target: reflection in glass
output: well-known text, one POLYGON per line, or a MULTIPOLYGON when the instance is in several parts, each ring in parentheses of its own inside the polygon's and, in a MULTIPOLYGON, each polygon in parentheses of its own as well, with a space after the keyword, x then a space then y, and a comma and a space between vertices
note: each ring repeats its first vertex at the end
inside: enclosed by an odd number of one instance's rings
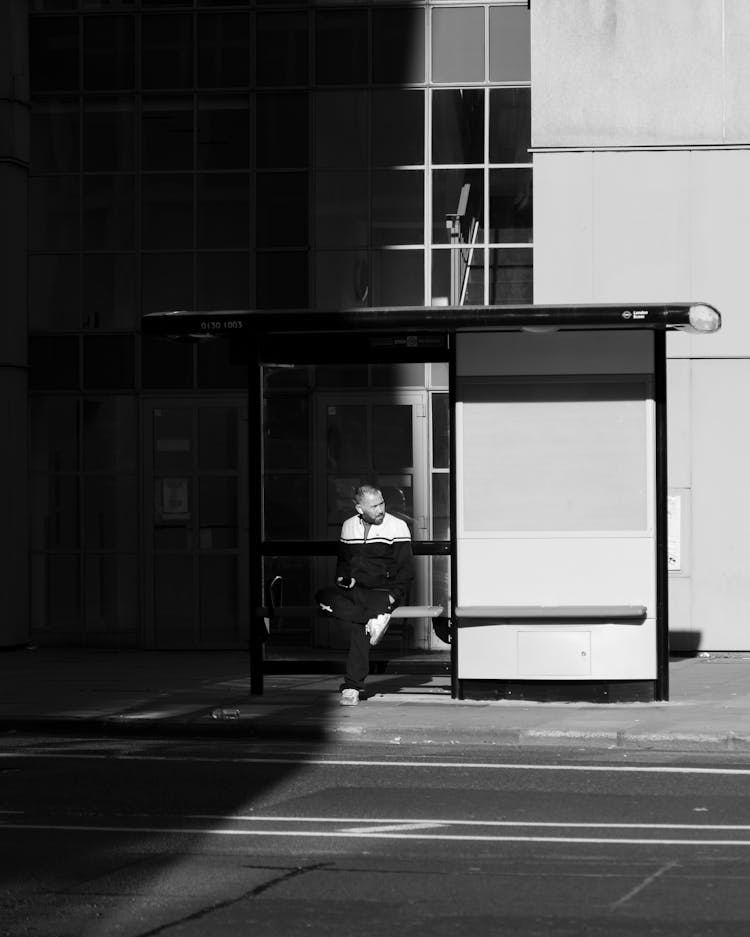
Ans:
POLYGON ((482 305, 484 301, 484 248, 468 245, 454 250, 434 250, 432 270, 432 302, 441 305, 482 305))
POLYGON ((316 272, 315 293, 315 304, 317 309, 326 308, 343 309, 365 304, 369 294, 369 265, 368 254, 365 250, 355 251, 328 251, 316 250, 315 255, 316 272))
MULTIPOLYGON (((142 245, 146 248, 159 249, 190 248, 193 243, 193 177, 188 175, 157 174, 141 176, 142 218, 142 245)), ((180 306, 168 303, 161 308, 180 308, 180 306)), ((167 284, 172 288, 176 287, 184 290, 184 284, 180 287, 177 283, 167 284)))
POLYGON ((315 49, 315 75, 317 84, 364 84, 368 81, 369 69, 368 42, 368 18, 367 11, 355 10, 318 10, 316 18, 315 49))
POLYGON ((83 327, 87 329, 115 329, 127 330, 135 328, 136 283, 134 254, 84 254, 83 259, 83 327))
POLYGON ((424 175, 422 171, 394 170, 378 170, 372 173, 372 227, 372 241, 374 245, 420 244, 424 242, 423 207, 424 203, 423 182, 424 175))
POLYGON ((450 435, 449 398, 447 393, 435 393, 431 395, 432 411, 432 468, 448 468, 450 464, 450 435))
POLYGON ((433 92, 433 133, 432 144, 433 162, 439 164, 451 164, 482 163, 484 159, 484 92, 480 89, 464 89, 460 90, 437 90, 433 92))
POLYGON ((490 7, 489 39, 490 43, 490 82, 512 82, 529 81, 531 76, 530 57, 530 14, 525 5, 490 7))
POLYGON ((84 33, 83 79, 85 90, 108 90, 132 88, 135 83, 134 60, 134 16, 110 16, 92 17, 83 17, 84 33))
POLYGON ((489 264, 488 275, 490 304, 533 303, 533 252, 529 249, 517 250, 490 250, 489 255, 489 264))
POLYGON ((372 154, 373 164, 377 166, 424 165, 424 92, 420 90, 386 89, 372 91, 372 154))
POLYGON ((484 9, 478 6, 472 7, 437 8, 433 10, 432 23, 432 53, 433 81, 454 83, 480 82, 485 79, 484 44, 484 9))
POLYGON ((136 403, 134 398, 125 395, 105 397, 101 399, 83 399, 83 414, 84 470, 89 471, 112 471, 136 473, 136 403))
POLYGON ((197 176, 197 247, 202 248, 240 248, 249 246, 250 230, 249 208, 250 200, 250 177, 248 173, 223 173, 219 174, 201 174, 197 176))
POLYGON ((30 327, 32 331, 37 330, 62 331, 79 329, 80 325, 80 275, 78 255, 37 254, 29 256, 29 293, 30 327))
POLYGON ((530 88, 506 89, 491 89, 490 95, 489 157, 490 163, 527 163, 531 161, 529 150, 531 143, 531 113, 530 88))
POLYGON ((30 481, 31 497, 31 518, 30 537, 32 549, 47 550, 75 549, 79 546, 78 491, 78 477, 66 475, 33 475, 30 481))
POLYGON ((316 245, 322 248, 335 247, 366 247, 369 240, 369 205, 368 174, 361 172, 349 172, 343 171, 333 172, 319 171, 316 175, 316 245))
POLYGON ((424 19, 425 13, 422 9, 395 8, 395 9, 373 9, 373 81, 378 84, 400 84, 423 83, 425 78, 424 19))
POLYGON ((457 243, 468 244, 474 242, 483 243, 483 197, 484 187, 482 170, 450 169, 433 171, 433 243, 457 243), (449 221, 453 227, 447 227, 449 221))
POLYGON ((266 470, 283 469, 298 469, 307 470, 309 466, 308 415, 308 400, 306 396, 284 394, 266 397, 264 404, 263 425, 263 441, 264 463, 266 470))
POLYGON ((237 485, 238 481, 236 476, 227 476, 212 477, 202 476, 199 481, 199 498, 198 502, 199 522, 199 546, 200 550, 231 549, 237 547, 237 528, 238 522, 237 499, 237 485))
POLYGON ((308 174, 304 172, 263 172, 257 174, 256 195, 256 240, 259 247, 297 247, 306 246, 309 240, 308 221, 308 174))
POLYGON ((489 239, 491 243, 514 242, 530 242, 532 238, 532 169, 500 169, 490 171, 490 185, 489 202, 490 226, 489 239))
POLYGON ((88 250, 125 250, 134 248, 135 228, 135 175, 84 175, 83 180, 83 247, 88 250))
POLYGON ((422 305, 424 301, 424 250, 411 251, 397 250, 372 252, 372 305, 383 306, 412 305, 422 305))
POLYGON ((146 170, 180 170, 193 168, 193 108, 192 97, 159 98, 144 96, 142 102, 141 138, 142 168, 146 170))
POLYGON ((79 109, 78 98, 68 100, 64 99, 35 100, 31 113, 31 165, 32 173, 76 172, 79 168, 79 109))
POLYGON ((48 472, 76 471, 78 467, 78 418, 77 401, 72 398, 50 398, 32 396, 29 401, 30 411, 30 437, 29 458, 31 471, 48 472))
POLYGON ((413 466, 412 407, 408 405, 390 404, 386 405, 373 405, 372 410, 372 432, 373 466, 378 471, 406 468, 413 466))
POLYGON ((257 85, 262 86, 275 86, 306 85, 308 81, 308 51, 307 14, 303 12, 275 13, 267 13, 259 12, 256 17, 257 46, 256 51, 257 85))
POLYGON ((198 467, 200 471, 213 470, 236 470, 238 466, 238 415, 236 407, 202 407, 199 412, 198 441, 198 467))
POLYGON ((321 168, 345 167, 355 169, 368 167, 368 99, 365 91, 324 91, 315 94, 315 149, 316 165, 321 168))
POLYGON ((263 494, 264 498, 264 537, 269 540, 306 539, 310 536, 309 479, 306 474, 276 474, 264 476, 263 494))
POLYGON ((111 170, 116 171, 126 171, 135 169, 135 121, 134 100, 130 97, 88 97, 84 99, 83 148, 83 169, 89 171, 111 170))
POLYGON ((220 14, 198 14, 197 82, 199 87, 211 88, 247 87, 249 80, 249 23, 247 15, 240 13, 224 13, 220 14))
POLYGON ((250 143, 249 134, 250 120, 248 100, 246 95, 222 96, 214 96, 202 95, 198 101, 198 133, 197 160, 198 168, 208 170, 239 169, 248 168, 250 160, 249 149, 250 143))
POLYGON ((193 19, 191 14, 143 15, 142 20, 142 46, 141 50, 142 66, 142 83, 144 88, 185 88, 193 86, 193 19))
POLYGON ((344 405, 327 407, 326 438, 328 471, 340 473, 366 471, 368 467, 368 446, 367 407, 363 405, 344 405))
POLYGON ((138 520, 136 485, 135 475, 119 476, 108 476, 94 475, 84 477, 84 547, 88 550, 120 550, 128 552, 137 550, 138 520))
POLYGON ((256 96, 257 110, 257 122, 256 159, 258 168, 280 169, 285 168, 306 167, 309 161, 308 148, 308 104, 307 95, 300 93, 261 93, 256 96))

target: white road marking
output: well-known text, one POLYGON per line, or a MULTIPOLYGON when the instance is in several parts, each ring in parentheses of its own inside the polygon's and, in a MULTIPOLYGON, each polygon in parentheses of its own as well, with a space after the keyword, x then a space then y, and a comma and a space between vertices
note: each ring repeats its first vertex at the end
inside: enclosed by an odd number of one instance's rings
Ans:
POLYGON ((287 837, 325 839, 385 839, 457 842, 578 844, 585 845, 689 846, 750 847, 750 840, 664 839, 637 838, 532 836, 512 835, 483 835, 406 832, 375 832, 365 833, 350 831, 278 830, 250 830, 219 828, 201 828, 54 824, 32 824, 0 822, 0 829, 31 830, 50 832, 75 832, 165 835, 258 837, 287 837))
POLYGON ((622 906, 646 888, 665 873, 679 864, 675 861, 671 861, 646 878, 630 891, 617 901, 610 905, 611 912, 622 906))
POLYGON ((474 769, 540 772, 648 773, 659 774, 684 774, 734 776, 750 776, 750 768, 734 768, 670 766, 529 764, 506 763, 402 760, 366 760, 309 758, 253 757, 213 757, 186 755, 152 755, 120 753, 94 754, 59 752, 0 752, 0 758, 11 759, 40 759, 91 760, 206 763, 290 765, 336 767, 381 767, 404 768, 453 769, 459 770, 474 769))
POLYGON ((358 827, 354 827, 341 832, 363 834, 393 832, 405 832, 438 828, 446 824, 436 821, 418 821, 409 823, 409 822, 358 827))

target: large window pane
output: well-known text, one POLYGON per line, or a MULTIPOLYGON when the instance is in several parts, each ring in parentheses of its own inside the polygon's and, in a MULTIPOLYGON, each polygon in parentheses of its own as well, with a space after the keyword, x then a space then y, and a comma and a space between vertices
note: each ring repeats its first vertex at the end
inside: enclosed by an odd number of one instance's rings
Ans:
POLYGON ((222 470, 233 471, 238 468, 238 416, 237 409, 233 407, 204 407, 199 410, 198 439, 198 467, 200 471, 222 470))
POLYGON ((264 399, 263 428, 264 462, 266 470, 285 469, 304 469, 309 469, 308 411, 308 398, 296 395, 281 394, 264 399))
POLYGON ((347 308, 366 304, 370 290, 370 274, 368 254, 364 249, 359 251, 315 251, 315 300, 316 308, 347 308))
POLYGON ((306 308, 308 304, 308 256, 306 252, 272 252, 262 251, 257 254, 256 259, 257 305, 261 308, 306 308))
POLYGON ((308 476, 304 474, 278 474, 265 476, 263 488, 264 500, 264 537, 269 540, 306 539, 310 537, 310 501, 308 476))
POLYGON ((142 382, 144 389, 186 389, 193 387, 193 362, 194 348, 192 344, 174 342, 143 335, 141 358, 142 382))
POLYGON ((423 184, 424 175, 422 171, 379 170, 373 173, 372 213, 373 245, 420 244, 424 242, 423 210, 424 201, 423 184))
POLYGON ((490 224, 489 241, 493 243, 514 242, 530 242, 532 238, 532 171, 528 169, 503 169, 490 171, 490 191, 489 196, 490 224))
POLYGON ((194 257, 192 253, 176 254, 160 253, 142 255, 142 312, 146 312, 182 309, 192 309, 194 305, 193 293, 194 257))
POLYGON ((88 550, 110 550, 135 551, 137 547, 138 531, 137 489, 135 476, 96 475, 85 477, 83 481, 84 491, 84 547, 88 550))
POLYGON ((432 539, 437 540, 447 540, 450 536, 450 475, 446 473, 432 473, 432 539))
POLYGON ((275 86, 306 85, 308 80, 308 41, 307 14, 303 12, 277 13, 259 13, 256 19, 257 51, 256 56, 257 82, 258 86, 275 86))
POLYGON ((424 26, 424 11, 420 9, 396 8, 394 9, 373 9, 373 79, 375 83, 401 84, 420 83, 425 80, 424 26))
POLYGON ((368 19, 366 11, 348 10, 334 10, 332 11, 318 11, 316 17, 315 52, 315 65, 316 83, 321 84, 365 84, 368 80, 369 74, 368 19))
POLYGON ((155 636, 157 643, 170 644, 180 642, 192 643, 193 635, 193 556, 175 555, 155 555, 154 560, 154 618, 155 636))
POLYGON ((78 470, 78 445, 79 441, 77 401, 73 398, 30 397, 30 440, 29 457, 31 470, 38 472, 74 472, 78 470))
POLYGON ((138 621, 138 582, 136 557, 125 555, 90 555, 85 558, 85 610, 86 629, 88 633, 99 631, 109 634, 121 632, 135 632, 138 621))
POLYGON ((128 396, 116 396, 99 399, 84 399, 83 404, 83 421, 84 467, 85 471, 113 471, 135 473, 137 467, 136 460, 136 407, 135 398, 128 396))
POLYGON ((79 128, 80 124, 78 99, 56 99, 52 100, 34 100, 31 112, 31 163, 32 173, 75 172, 79 170, 79 128))
POLYGON ((200 612, 199 631, 200 641, 205 644, 232 642, 238 639, 239 612, 238 605, 238 579, 237 558, 233 556, 201 556, 199 560, 199 608, 200 612))
POLYGON ((490 250, 489 255, 488 279, 489 283, 489 303, 494 304, 533 303, 533 252, 529 249, 518 250, 490 250))
POLYGON ((32 331, 65 331, 80 329, 80 275, 78 255, 50 254, 29 256, 30 327, 32 331))
POLYGON ((200 88, 216 88, 245 87, 249 84, 250 63, 249 38, 249 20, 247 14, 237 13, 225 13, 223 14, 199 14, 198 21, 197 81, 200 88))
POLYGON ((199 98, 198 123, 198 141, 197 160, 199 169, 214 170, 248 168, 250 163, 250 136, 249 131, 250 121, 249 108, 247 96, 203 96, 199 98))
POLYGON ((257 174, 256 205, 256 239, 259 247, 303 247, 309 243, 308 221, 308 173, 290 172, 268 173, 262 172, 257 174))
POLYGON ((372 305, 383 306, 412 305, 422 305, 424 300, 424 253, 421 249, 412 251, 377 251, 372 254, 372 305))
POLYGON ((431 395, 432 411, 432 468, 448 468, 450 464, 450 429, 449 398, 447 393, 437 393, 431 395))
POLYGON ((32 510, 30 538, 32 549, 45 550, 67 550, 76 549, 79 544, 78 499, 78 477, 65 475, 33 475, 30 480, 32 510))
POLYGON ((366 472, 369 467, 368 415, 366 405, 347 405, 331 406, 327 407, 326 424, 326 462, 329 472, 340 473, 351 473, 366 472))
POLYGON ((218 309, 246 309, 250 304, 249 254, 245 250, 236 252, 219 252, 201 253, 197 255, 197 307, 203 309, 211 308, 218 309))
POLYGON ((84 177, 83 228, 83 247, 88 250, 119 250, 134 248, 134 207, 135 177, 131 175, 97 175, 84 177))
POLYGON ((35 251, 68 251, 78 249, 80 244, 80 183, 77 177, 61 176, 53 177, 33 178, 29 182, 30 199, 29 232, 30 248, 35 251))
POLYGON ((32 92, 51 91, 77 90, 79 86, 79 22, 77 17, 38 17, 29 19, 30 75, 32 92))
POLYGON ((478 247, 470 245, 450 250, 433 250, 432 291, 433 303, 440 305, 482 305, 484 301, 484 250, 480 243, 478 247))
POLYGON ((527 6, 490 7, 490 82, 517 82, 530 80, 530 16, 527 6))
POLYGON ((89 171, 126 171, 135 169, 135 131, 134 100, 129 97, 96 97, 86 99, 84 105, 83 168, 89 171))
POLYGON ((315 151, 316 165, 321 168, 345 167, 350 168, 365 168, 368 164, 368 114, 366 93, 359 91, 318 92, 315 96, 315 151))
POLYGON ((308 163, 308 103, 306 94, 285 93, 281 94, 265 93, 257 95, 257 131, 256 156, 258 168, 278 169, 283 168, 305 167, 308 163))
POLYGON ((131 88, 135 85, 134 60, 134 18, 130 16, 86 16, 84 20, 84 48, 83 69, 84 89, 89 90, 109 90, 131 88))
POLYGON ((369 244, 369 202, 368 177, 366 173, 341 171, 339 172, 320 172, 316 174, 316 245, 321 248, 338 247, 363 247, 369 244))
POLYGON ((433 92, 433 133, 432 150, 434 163, 451 164, 480 163, 484 162, 484 92, 480 90, 440 90, 433 92))
POLYGON ((89 389, 129 389, 134 387, 135 378, 134 361, 134 336, 121 336, 87 336, 83 338, 84 352, 83 387, 89 389))
POLYGON ((198 514, 199 518, 199 546, 200 550, 232 549, 237 546, 238 519, 237 498, 237 477, 212 477, 202 476, 199 480, 198 514))
POLYGON ((247 386, 248 373, 246 364, 239 364, 231 360, 231 343, 224 341, 215 341, 200 344, 197 349, 197 386, 201 388, 246 390, 247 386))
POLYGON ((250 228, 249 207, 250 179, 247 173, 206 174, 197 176, 197 244, 199 248, 240 248, 249 246, 250 228))
POLYGON ((412 409, 411 405, 386 404, 372 406, 372 432, 373 468, 379 471, 391 471, 408 468, 413 465, 413 456, 412 409))
POLYGON ((462 7, 434 8, 432 15, 432 57, 433 79, 438 82, 482 82, 485 77, 484 46, 484 10, 480 7, 462 7))
POLYGON ((47 556, 34 556, 32 560, 31 619, 33 631, 40 633, 51 632, 79 633, 81 629, 80 573, 78 556, 47 556))
POLYGON ((142 176, 141 182, 142 192, 142 243, 144 248, 176 248, 193 247, 193 176, 187 175, 154 174, 142 176))
POLYGON ((489 160, 493 163, 531 162, 529 150, 531 143, 530 137, 531 113, 530 89, 492 89, 490 95, 489 160))
POLYGON ((474 241, 483 242, 483 201, 484 179, 482 170, 445 169, 433 172, 433 243, 455 243, 468 244, 474 241), (455 220, 454 228, 448 227, 446 223, 455 220), (476 229, 477 222, 480 227, 476 229))
POLYGON ((373 163, 377 166, 419 165, 424 163, 424 92, 419 90, 394 90, 373 90, 372 97, 372 145, 373 163))
POLYGON ((29 338, 29 380, 31 389, 77 389, 79 385, 79 346, 77 337, 53 337, 39 336, 29 338))
POLYGON ((193 168, 193 106, 191 97, 165 98, 154 98, 144 97, 142 105, 142 169, 147 170, 185 170, 193 168))
POLYGON ((136 304, 136 261, 135 254, 91 254, 83 256, 83 327, 89 329, 129 330, 135 328, 136 304))
POLYGON ((145 88, 187 88, 193 85, 193 23, 191 15, 146 15, 142 17, 142 83, 145 88))

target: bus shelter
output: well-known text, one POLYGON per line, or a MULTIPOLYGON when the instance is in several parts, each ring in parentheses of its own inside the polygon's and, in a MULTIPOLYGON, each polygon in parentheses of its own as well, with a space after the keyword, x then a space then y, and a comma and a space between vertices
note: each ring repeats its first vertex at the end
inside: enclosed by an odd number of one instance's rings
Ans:
MULTIPOLYGON (((314 556, 331 571, 337 548, 336 516, 323 507, 322 538, 283 539, 273 533, 263 475, 264 446, 263 371, 268 368, 357 363, 385 366, 440 362, 447 366, 446 437, 449 441, 444 536, 432 538, 414 498, 409 522, 428 533, 413 540, 418 563, 442 561, 446 574, 442 593, 413 597, 402 615, 429 619, 448 647, 453 698, 595 699, 605 701, 669 699, 669 678, 666 332, 675 329, 707 334, 720 328, 721 318, 715 307, 700 303, 591 305, 459 306, 368 308, 334 311, 285 310, 175 311, 148 314, 143 321, 144 333, 182 341, 230 341, 233 359, 248 365, 250 672, 252 693, 263 693, 265 643, 276 616, 313 613, 311 593, 307 605, 285 608, 277 577, 268 575, 268 557, 314 556)), ((324 466, 325 487, 301 495, 335 502, 356 483, 400 480, 393 464, 387 471, 375 464, 357 476, 324 466)), ((340 412, 358 404, 355 393, 340 398, 320 397, 329 455, 360 446, 356 433, 349 439, 340 412)), ((401 411, 409 402, 377 410, 385 439, 402 433, 401 411)))

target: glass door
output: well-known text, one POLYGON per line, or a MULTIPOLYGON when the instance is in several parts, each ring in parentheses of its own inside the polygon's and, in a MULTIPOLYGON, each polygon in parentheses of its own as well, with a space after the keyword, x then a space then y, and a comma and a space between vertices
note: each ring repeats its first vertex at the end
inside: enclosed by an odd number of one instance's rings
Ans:
POLYGON ((146 643, 152 647, 193 648, 229 648, 246 646, 248 638, 247 553, 248 548, 247 505, 246 404, 241 401, 172 401, 146 403, 144 444, 146 480, 145 495, 144 555, 146 566, 146 643))

